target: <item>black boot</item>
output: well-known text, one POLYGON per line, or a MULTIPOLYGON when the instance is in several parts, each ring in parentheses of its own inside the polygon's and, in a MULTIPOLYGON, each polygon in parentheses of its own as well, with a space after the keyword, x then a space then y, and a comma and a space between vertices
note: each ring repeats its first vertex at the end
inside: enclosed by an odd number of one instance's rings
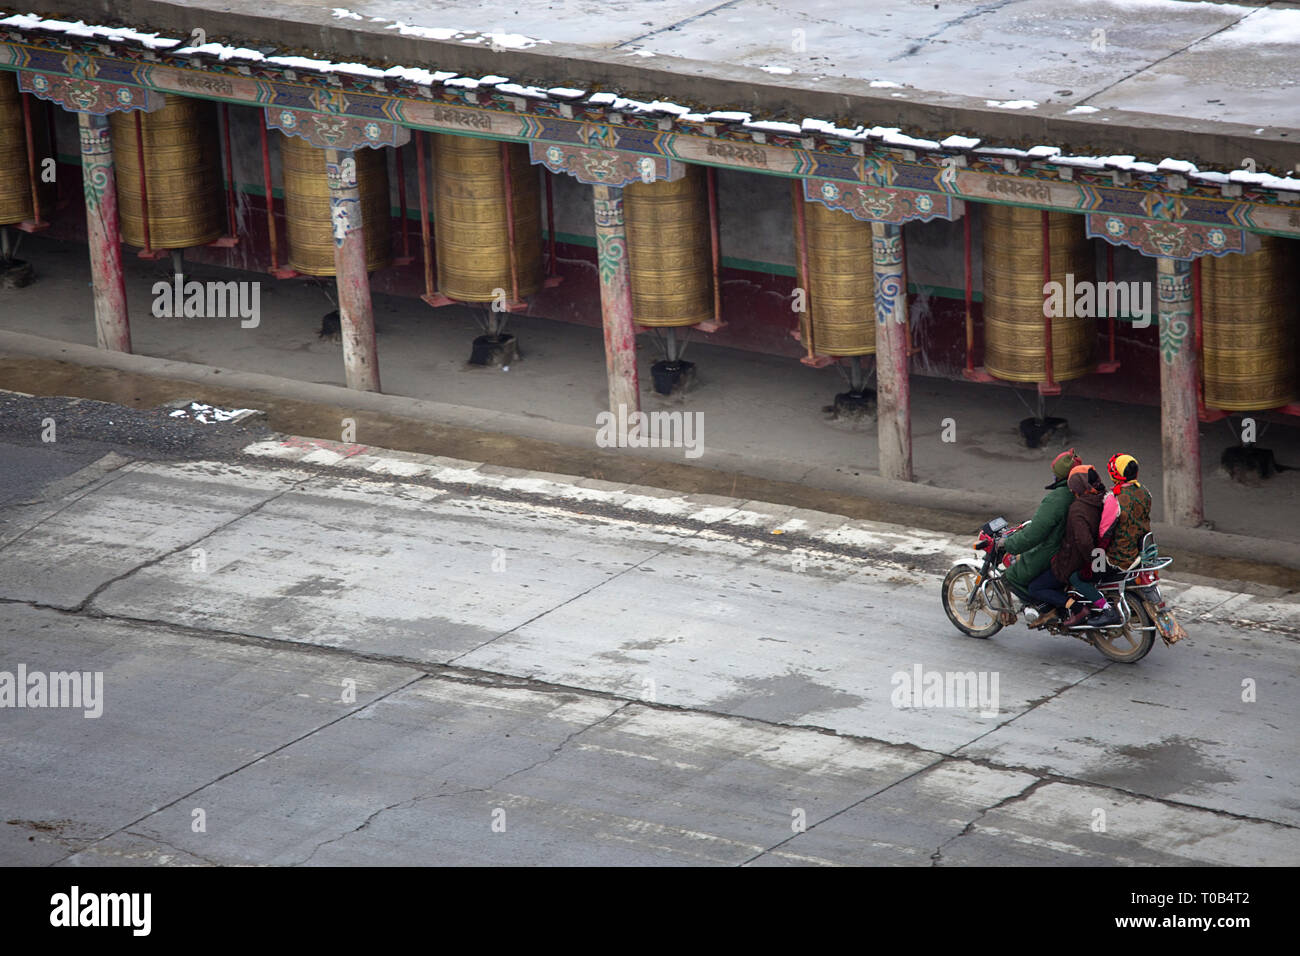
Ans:
POLYGON ((1087 618, 1087 626, 1100 628, 1116 626, 1122 623, 1122 616, 1117 608, 1108 603, 1101 609, 1093 609, 1087 618))

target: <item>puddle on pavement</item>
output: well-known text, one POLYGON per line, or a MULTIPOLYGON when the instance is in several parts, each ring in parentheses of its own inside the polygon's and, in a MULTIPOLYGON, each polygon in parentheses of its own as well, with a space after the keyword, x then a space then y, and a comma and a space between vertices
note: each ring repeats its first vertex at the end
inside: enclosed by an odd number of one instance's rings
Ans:
POLYGON ((1236 778, 1208 757, 1201 748, 1208 742, 1196 739, 1172 736, 1155 743, 1108 748, 1107 758, 1084 775, 1088 781, 1163 798, 1178 794, 1203 794, 1214 784, 1235 782, 1236 778))

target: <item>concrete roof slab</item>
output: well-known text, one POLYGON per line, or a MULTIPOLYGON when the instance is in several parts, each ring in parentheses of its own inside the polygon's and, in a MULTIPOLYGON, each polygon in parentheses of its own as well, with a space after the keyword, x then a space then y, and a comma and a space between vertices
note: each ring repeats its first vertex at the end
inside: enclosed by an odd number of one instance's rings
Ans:
POLYGON ((1192 160, 1203 168, 1236 168, 1246 155, 1271 172, 1289 172, 1300 158, 1300 106, 1293 89, 1300 59, 1300 5, 1276 2, 1260 5, 1182 0, 1002 0, 879 0, 858 6, 834 0, 735 0, 717 5, 699 0, 482 0, 451 0, 433 7, 411 0, 263 0, 254 8, 210 0, 35 0, 56 16, 187 34, 194 28, 240 43, 270 44, 335 60, 447 70, 473 77, 496 73, 518 83, 618 91, 634 98, 667 100, 700 109, 748 110, 757 118, 801 121, 804 117, 902 129, 906 134, 931 138, 957 133, 979 136, 989 145, 1055 145, 1074 152, 1192 160), (1070 113, 1081 104, 1098 112, 1070 113))

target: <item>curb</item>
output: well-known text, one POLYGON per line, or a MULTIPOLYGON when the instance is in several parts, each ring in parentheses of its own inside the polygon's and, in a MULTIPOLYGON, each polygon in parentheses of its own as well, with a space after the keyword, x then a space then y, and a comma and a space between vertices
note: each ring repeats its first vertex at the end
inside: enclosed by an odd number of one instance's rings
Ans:
MULTIPOLYGON (((261 407, 258 396, 309 403, 554 444, 570 450, 579 449, 594 457, 596 426, 572 425, 525 415, 286 379, 275 376, 117 352, 0 329, 0 352, 185 382, 250 395, 247 405, 261 407)), ((673 460, 672 465, 698 471, 798 485, 815 492, 939 513, 931 526, 951 526, 953 515, 970 516, 970 534, 982 523, 997 514, 1030 515, 1039 499, 894 481, 873 475, 849 475, 828 466, 805 470, 792 480, 790 469, 773 460, 725 452, 711 452, 712 469, 673 460)), ((1188 564, 1198 557, 1240 563, 1229 575, 1212 569, 1205 573, 1248 581, 1257 576, 1280 580, 1284 590, 1296 590, 1300 563, 1300 546, 1293 542, 1254 538, 1219 531, 1155 523, 1152 527, 1163 546, 1188 564)), ((619 449, 619 457, 643 460, 648 468, 666 463, 653 449, 619 449)))

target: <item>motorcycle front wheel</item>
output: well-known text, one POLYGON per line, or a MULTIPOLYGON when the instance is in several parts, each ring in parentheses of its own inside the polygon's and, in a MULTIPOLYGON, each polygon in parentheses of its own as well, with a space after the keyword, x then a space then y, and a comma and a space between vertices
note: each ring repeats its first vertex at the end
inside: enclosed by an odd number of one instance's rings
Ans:
POLYGON ((966 635, 980 639, 988 638, 1000 631, 1003 626, 997 613, 989 609, 981 597, 977 595, 972 607, 968 600, 976 588, 976 582, 979 576, 977 571, 969 566, 957 565, 950 570, 943 581, 942 602, 945 612, 952 623, 966 635))
POLYGON ((1135 663, 1145 657, 1154 644, 1156 629, 1140 599, 1135 595, 1125 593, 1125 599, 1128 605, 1129 619, 1122 627, 1112 627, 1096 631, 1092 637, 1094 645, 1105 657, 1118 662, 1135 663))

